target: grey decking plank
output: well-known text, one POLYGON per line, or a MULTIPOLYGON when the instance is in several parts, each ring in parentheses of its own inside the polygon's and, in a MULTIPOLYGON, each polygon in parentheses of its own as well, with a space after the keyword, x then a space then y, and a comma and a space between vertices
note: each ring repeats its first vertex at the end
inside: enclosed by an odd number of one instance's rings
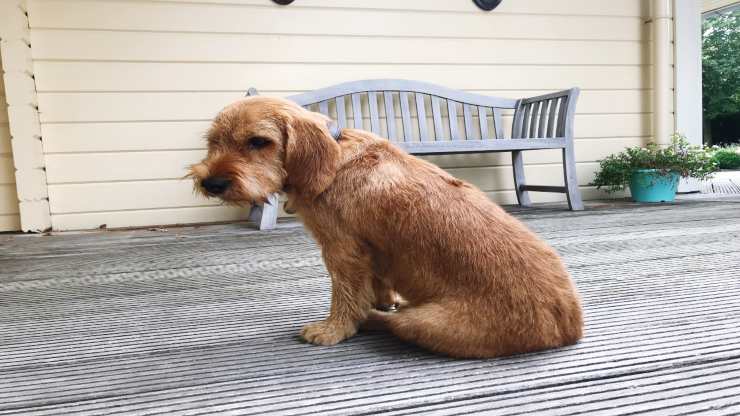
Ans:
MULTIPOLYGON (((478 384, 488 385, 486 380, 490 381, 490 375, 481 374, 481 369, 486 367, 491 368, 492 363, 470 361, 466 364, 467 370, 463 368, 457 370, 460 374, 455 378, 448 381, 446 379, 437 381, 444 381, 448 386, 442 389, 446 392, 451 390, 450 386, 458 386, 453 388, 451 392, 460 391, 467 391, 471 386, 461 382, 475 380, 479 380, 478 384), (475 368, 476 363, 479 367, 476 372, 475 368)), ((396 373, 402 372, 407 377, 409 373, 418 375, 412 379, 418 381, 425 380, 425 377, 419 375, 419 371, 423 373, 429 369, 430 360, 426 359, 429 363, 425 366, 420 366, 414 371, 409 371, 395 366, 385 371, 375 372, 371 367, 367 375, 367 379, 369 383, 369 389, 367 390, 371 398, 375 395, 381 395, 385 398, 388 398, 388 391, 378 391, 377 381, 377 377, 391 377, 396 373)), ((202 386, 186 389, 182 391, 173 391, 171 394, 175 401, 188 401, 187 394, 183 393, 188 390, 198 392, 204 390, 208 390, 208 396, 216 396, 219 390, 223 390, 219 387, 224 385, 220 383, 212 386, 202 386)), ((532 377, 542 376, 543 372, 551 371, 551 367, 539 367, 533 366, 531 360, 527 361, 525 359, 524 364, 532 367, 529 372, 522 373, 521 369, 511 370, 516 372, 516 376, 531 383, 532 377)), ((643 370, 651 368, 661 368, 650 361, 649 357, 642 360, 647 367, 643 366, 634 366, 635 363, 630 361, 623 361, 613 364, 613 368, 616 368, 618 374, 620 372, 619 367, 628 367, 626 371, 643 370)), ((242 387, 237 394, 242 404, 246 402, 251 405, 255 405, 256 392, 254 388, 246 388, 242 387)), ((320 390, 315 389, 311 391, 318 392, 328 387, 330 391, 336 391, 336 388, 341 387, 341 384, 335 384, 343 381, 344 376, 340 375, 326 381, 332 380, 332 384, 328 386, 319 382, 316 387, 320 390)), ((677 365, 682 362, 689 363, 696 361, 696 355, 690 352, 683 355, 684 359, 674 361, 672 365, 677 365)), ((548 381, 546 375, 541 382, 545 383, 557 381, 563 382, 563 380, 554 380, 558 378, 562 378, 563 374, 553 374, 548 381)), ((285 390, 289 390, 293 384, 285 381, 276 380, 272 380, 273 384, 283 385, 285 390)), ((583 372, 584 368, 576 361, 570 367, 572 372, 583 372)), ((454 361, 443 361, 437 365, 455 368, 459 364, 454 361)), ((125 397, 120 399, 112 399, 112 402, 104 405, 119 403, 125 403, 134 399, 125 397)), ((160 392, 146 393, 144 395, 151 398, 153 396, 158 397, 157 401, 163 399, 160 392)), ((350 394, 355 393, 350 389, 357 384, 353 383, 346 387, 347 391, 341 394, 350 394)), ((236 385, 247 383, 248 379, 242 381, 238 381, 234 383, 227 383, 227 386, 232 387, 236 385)), ((286 408, 291 407, 288 403, 281 407, 280 413, 285 415, 286 408)), ((514 385, 509 381, 502 384, 504 387, 512 389, 514 385)), ((701 344, 697 344, 696 351, 703 351, 701 344)), ((285 403, 278 401, 278 402, 268 399, 268 403, 285 403)), ((83 410, 75 404, 69 405, 80 410, 83 410)), ((737 347, 729 344, 726 348, 732 349, 737 347)), ((546 364, 547 360, 546 353, 542 358, 546 364)), ((404 387, 398 387, 390 386, 393 388, 387 390, 399 389, 404 387)), ((327 400, 319 400, 320 403, 325 404, 327 400)), ((336 394, 330 394, 331 398, 336 398, 336 394)), ((672 357, 669 355, 665 355, 666 360, 672 357)), ((621 372, 625 372, 625 368, 621 368, 621 372)), ((718 347, 710 347, 716 350, 718 347)), ((304 404, 303 410, 307 409, 304 404)), ((716 355, 709 356, 716 358, 716 355)), ((610 374, 607 371, 605 375, 610 374)), ((443 372, 440 376, 444 376, 443 372)), ((233 392, 233 388, 229 390, 233 392)), ((98 407, 97 405, 92 407, 98 407)))
MULTIPOLYGON (((588 327, 588 333, 587 342, 571 349, 576 352, 584 348, 593 348, 606 342, 610 344, 620 343, 619 338, 641 333, 649 340, 654 334, 664 337, 683 326, 684 332, 688 334, 693 331, 704 331, 711 328, 709 323, 715 326, 728 314, 736 314, 739 306, 723 308, 714 308, 708 305, 701 306, 692 310, 678 310, 681 314, 681 318, 677 320, 655 310, 646 310, 643 317, 637 316, 626 316, 622 322, 615 322, 614 326, 588 327), (686 320, 703 318, 700 324, 686 324, 686 320), (639 319, 643 326, 633 326, 624 324, 639 319)), ((21 387, 17 383, 32 375, 51 374, 59 374, 54 379, 62 378, 71 381, 65 374, 74 373, 79 366, 81 373, 86 376, 106 368, 115 369, 115 363, 110 364, 93 362, 86 365, 82 360, 77 362, 62 366, 58 369, 46 367, 25 367, 7 373, 6 382, 11 384, 0 383, 0 385, 15 391, 14 387, 21 387)), ((251 354, 271 351, 273 356, 283 355, 294 360, 290 355, 302 350, 304 355, 322 354, 326 352, 319 349, 307 349, 303 346, 294 342, 285 342, 285 337, 271 339, 262 339, 259 348, 242 346, 240 350, 251 354)), ((140 360, 144 363, 151 360, 148 357, 115 358, 122 363, 120 369, 126 371, 133 367, 138 367, 136 360, 140 360)), ((187 351, 168 350, 168 356, 175 361, 178 355, 187 355, 191 353, 187 351)), ((377 343, 373 338, 362 337, 356 344, 377 343)), ((191 352, 200 358, 206 351, 195 351, 191 352)), ((160 356, 152 359, 161 360, 160 356)), ((29 382, 24 384, 30 385, 34 384, 29 382)), ((231 350, 236 351, 236 347, 231 350)))
MULTIPOLYGON (((382 413, 389 416, 420 414, 437 416, 448 415, 476 414, 494 411, 498 414, 514 415, 519 414, 538 414, 545 411, 549 414, 576 414, 587 409, 585 405, 590 405, 589 413, 605 408, 616 408, 623 412, 624 408, 615 401, 625 399, 637 402, 651 400, 645 393, 665 392, 700 385, 706 389, 716 386, 715 382, 720 382, 729 377, 740 378, 740 362, 735 358, 722 365, 715 363, 701 364, 611 378, 564 385, 533 391, 514 392, 500 395, 457 402, 446 403, 382 413)), ((660 400, 655 400, 654 406, 659 404, 660 400)))
MULTIPOLYGON (((292 305, 273 309, 257 308, 261 311, 250 313, 251 302, 243 302, 242 310, 223 314, 216 311, 204 311, 204 317, 209 318, 201 321, 186 308, 180 312, 163 310, 161 313, 171 315, 171 321, 163 320, 163 330, 143 338, 139 335, 129 337, 136 341, 146 339, 157 333, 161 333, 162 341, 156 340, 151 342, 166 342, 168 337, 181 331, 188 331, 188 338, 199 332, 212 335, 215 321, 229 323, 229 316, 233 316, 233 324, 238 325, 242 313, 252 318, 250 329, 262 330, 257 323, 264 322, 271 327, 284 320, 290 321, 291 317, 296 311, 321 316, 327 306, 325 301, 320 304, 292 305), (203 328, 199 331, 192 332, 199 324, 203 328)), ((732 271, 724 281, 715 273, 706 275, 717 278, 717 282, 707 283, 696 282, 690 277, 657 286, 657 290, 674 294, 659 297, 666 306, 671 305, 671 299, 675 297, 684 303, 693 297, 710 294, 717 298, 734 293, 740 285, 735 277, 736 273, 732 271), (678 283, 685 279, 686 287, 682 289, 678 283)), ((597 298, 590 300, 593 296, 585 292, 584 299, 587 309, 587 313, 602 309, 607 312, 620 310, 620 303, 633 307, 642 303, 641 298, 648 304, 655 299, 656 286, 650 286, 642 290, 631 289, 626 291, 617 287, 609 287, 607 284, 604 288, 613 292, 612 299, 597 298)), ((38 344, 38 340, 29 340, 26 345, 6 342, 6 361, 14 355, 13 349, 26 353, 42 349, 41 355, 34 356, 38 361, 42 356, 54 354, 56 344, 65 345, 75 345, 75 353, 80 354, 86 351, 85 344, 95 345, 99 340, 95 339, 84 342, 89 333, 85 331, 75 336, 76 326, 67 326, 73 333, 65 340, 58 335, 53 338, 57 341, 38 344)), ((155 314, 151 325, 147 325, 148 315, 133 312, 121 322, 131 323, 120 328, 131 328, 132 334, 155 329, 160 319, 155 314)), ((103 331, 100 335, 104 339, 109 338, 126 342, 126 331, 120 331, 113 334, 107 334, 103 331)), ((110 319, 102 319, 99 324, 105 324, 110 319)))
MULTIPOLYGON (((289 364, 287 370, 288 368, 288 372, 289 371, 291 367, 289 364)), ((547 354, 544 354, 545 357, 547 357, 547 354)), ((585 346, 588 347, 588 345, 585 346)))
MULTIPOLYGON (((705 411, 713 404, 736 405, 722 395, 737 386, 713 379, 695 387, 699 402, 656 382, 663 373, 675 383, 687 383, 680 370, 697 371, 695 379, 710 380, 712 374, 700 374, 703 367, 730 374, 740 341, 740 221, 740 204, 730 199, 714 201, 680 201, 674 205, 626 207, 610 203, 589 211, 574 213, 550 209, 522 211, 515 213, 559 250, 582 292, 587 325, 585 341, 570 348, 496 360, 452 360, 436 357, 381 334, 365 334, 330 349, 298 343, 295 335, 303 323, 323 317, 328 306, 328 279, 316 246, 300 227, 279 228, 271 233, 257 233, 239 225, 161 231, 134 231, 40 237, 0 237, 0 408, 6 413, 73 414, 114 413, 202 414, 219 410, 241 413, 261 410, 278 414, 318 412, 329 414, 374 413, 388 409, 477 411, 475 397, 503 399, 520 391, 528 394, 506 400, 539 409, 550 409, 561 387, 566 401, 592 386, 618 383, 634 376, 652 386, 635 394, 635 409, 671 412, 665 405, 674 399, 684 411, 705 411)), ((556 406, 572 413, 598 411, 612 400, 607 395, 556 406)))
MULTIPOLYGON (((122 393, 122 388, 127 387, 131 392, 135 392, 137 388, 160 385, 163 380, 157 374, 147 370, 148 366, 142 364, 138 370, 134 367, 129 366, 124 373, 119 373, 116 377, 117 387, 108 382, 101 385, 101 379, 105 378, 105 368, 101 369, 100 374, 96 377, 89 377, 73 379, 63 374, 54 377, 48 382, 44 383, 36 382, 37 389, 42 389, 47 402, 54 397, 61 399, 63 397, 98 397, 106 393, 122 393), (74 382, 77 389, 64 389, 66 383, 74 382), (150 378, 144 377, 140 374, 142 370, 150 374, 150 378), (124 379, 128 379, 129 386, 123 386, 124 379), (82 388, 87 385, 87 389, 82 388)), ((341 380, 336 380, 342 384, 351 383, 348 388, 358 389, 358 382, 367 382, 366 372, 376 372, 369 362, 362 365, 362 361, 366 361, 367 357, 359 355, 357 366, 352 362, 345 362, 348 366, 340 373, 338 368, 335 376, 341 375, 341 380)), ((188 370, 199 370, 190 374, 194 380, 197 376, 200 385, 208 382, 217 382, 222 384, 225 380, 222 375, 221 381, 208 371, 209 363, 218 364, 218 360, 212 360, 206 357, 198 356, 199 366, 190 360, 181 362, 189 366, 188 370)), ((320 375, 333 374, 324 372, 308 374, 297 373, 291 376, 290 389, 303 386, 307 392, 311 392, 320 387, 320 375)), ((7 389, 9 395, 3 399, 5 406, 24 401, 28 397, 27 387, 34 387, 28 381, 26 387, 22 386, 23 378, 14 381, 8 380, 12 387, 7 389)), ((277 374, 273 374, 270 378, 260 377, 263 388, 250 388, 252 398, 259 392, 268 392, 276 398, 288 393, 279 383, 275 383, 277 374)), ((242 377, 247 375, 238 368, 250 369, 249 364, 232 357, 233 366, 231 370, 232 375, 236 377, 241 373, 242 377)), ((439 367, 437 374, 448 374, 455 371, 465 370, 464 366, 451 363, 447 370, 439 367)), ((404 368, 408 371, 427 364, 423 363, 409 363, 404 368)), ((228 373, 228 367, 220 364, 221 372, 228 373)), ((175 368, 166 367, 159 370, 163 373, 170 371, 175 368)), ((169 376, 168 385, 172 386, 176 378, 169 376)), ((612 349, 617 349, 620 342, 608 346, 612 349)), ((405 376, 393 378, 397 382, 403 381, 405 376)), ((675 328, 667 328, 662 332, 675 331, 675 328)), ((179 371, 180 379, 186 375, 183 371, 179 371)), ((536 356, 531 356, 528 363, 536 360, 536 356)), ((586 347, 593 348, 596 344, 590 343, 586 347)), ((334 383, 335 388, 342 385, 334 383)), ((384 370, 382 365, 378 370, 384 370)), ((274 360, 281 360, 278 356, 274 360)))

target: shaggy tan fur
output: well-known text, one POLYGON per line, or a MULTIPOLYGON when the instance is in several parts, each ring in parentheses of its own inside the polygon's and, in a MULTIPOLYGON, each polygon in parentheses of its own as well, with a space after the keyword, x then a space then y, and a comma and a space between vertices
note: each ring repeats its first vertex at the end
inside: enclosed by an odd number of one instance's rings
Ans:
POLYGON ((434 165, 410 155, 370 132, 345 128, 336 142, 328 132, 327 118, 281 99, 256 97, 240 100, 220 112, 208 134, 208 156, 190 170, 197 190, 239 205, 265 200, 269 194, 280 191, 287 193, 289 207, 296 212, 321 246, 323 257, 332 281, 331 308, 327 319, 304 326, 301 336, 310 343, 330 346, 354 335, 360 327, 388 329, 400 338, 439 353, 460 357, 495 357, 574 344, 582 335, 582 313, 575 287, 556 252, 472 185, 455 178, 434 165), (203 190, 203 181, 210 177, 229 180, 228 189, 203 190), (383 312, 374 307, 400 302, 401 306, 396 312, 383 312))

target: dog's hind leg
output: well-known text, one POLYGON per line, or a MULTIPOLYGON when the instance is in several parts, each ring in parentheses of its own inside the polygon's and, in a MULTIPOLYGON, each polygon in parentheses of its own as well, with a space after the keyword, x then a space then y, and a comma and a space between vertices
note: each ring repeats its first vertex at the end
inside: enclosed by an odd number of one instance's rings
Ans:
POLYGON ((396 292, 381 279, 377 277, 373 281, 373 287, 375 298, 373 303, 373 307, 381 311, 394 311, 407 304, 407 302, 396 292))
POLYGON ((457 305, 453 303, 427 303, 419 306, 409 306, 394 313, 388 313, 380 311, 371 311, 363 325, 363 329, 376 330, 386 329, 404 341, 415 344, 435 352, 455 357, 476 358, 493 357, 507 354, 502 347, 494 344, 496 336, 490 333, 488 325, 477 323, 457 305))

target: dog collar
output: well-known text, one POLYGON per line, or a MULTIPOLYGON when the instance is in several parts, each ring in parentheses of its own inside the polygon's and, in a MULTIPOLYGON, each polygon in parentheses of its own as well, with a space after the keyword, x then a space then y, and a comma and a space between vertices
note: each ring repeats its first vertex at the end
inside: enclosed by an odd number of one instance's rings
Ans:
POLYGON ((339 141, 340 135, 341 137, 342 130, 334 121, 328 123, 327 127, 331 136, 335 141, 339 141))

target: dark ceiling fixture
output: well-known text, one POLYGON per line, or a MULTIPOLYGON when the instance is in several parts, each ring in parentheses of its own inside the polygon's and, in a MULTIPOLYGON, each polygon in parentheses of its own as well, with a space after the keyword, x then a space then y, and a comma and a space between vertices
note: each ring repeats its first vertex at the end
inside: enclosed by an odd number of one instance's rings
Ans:
POLYGON ((473 0, 474 3, 481 9, 486 11, 490 11, 496 8, 502 1, 503 0, 473 0))
POLYGON ((280 5, 287 5, 293 2, 295 0, 274 0, 272 1, 280 5))

